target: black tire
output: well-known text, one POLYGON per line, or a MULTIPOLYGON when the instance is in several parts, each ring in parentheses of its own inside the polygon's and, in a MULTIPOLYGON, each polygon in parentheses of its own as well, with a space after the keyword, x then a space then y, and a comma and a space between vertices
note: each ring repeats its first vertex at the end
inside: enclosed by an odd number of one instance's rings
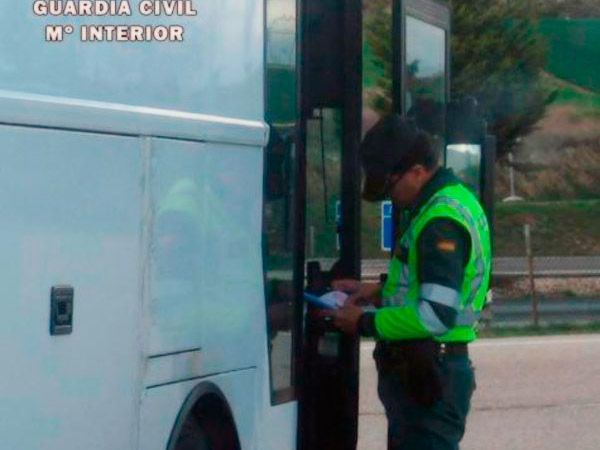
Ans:
POLYGON ((209 440, 206 434, 196 419, 194 415, 189 415, 183 425, 174 450, 213 450, 209 440))

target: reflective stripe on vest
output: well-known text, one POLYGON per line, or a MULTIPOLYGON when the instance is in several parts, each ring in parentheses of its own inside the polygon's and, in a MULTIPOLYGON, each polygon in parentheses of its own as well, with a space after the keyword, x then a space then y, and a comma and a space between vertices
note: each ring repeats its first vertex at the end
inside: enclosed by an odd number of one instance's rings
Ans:
MULTIPOLYGON (((472 304, 478 292, 485 275, 485 263, 483 259, 483 252, 481 242, 481 238, 479 235, 479 229, 472 216, 466 208, 459 202, 452 198, 444 196, 438 198, 433 206, 441 205, 449 206, 458 210, 468 226, 469 235, 471 236, 471 241, 475 255, 474 265, 475 264, 477 276, 472 280, 469 295, 462 306, 467 307, 472 304)), ((487 223, 482 223, 483 227, 487 227, 487 223)))
POLYGON ((408 263, 404 263, 395 256, 390 262, 389 276, 383 291, 384 306, 415 306, 423 326, 435 336, 445 335, 440 340, 448 336, 453 340, 474 339, 473 328, 479 318, 487 293, 482 290, 484 281, 489 278, 491 262, 491 250, 489 242, 489 229, 486 216, 473 194, 460 184, 441 188, 422 208, 400 239, 399 245, 409 249, 408 263), (460 292, 441 285, 426 283, 420 285, 417 278, 418 256, 417 244, 419 235, 430 221, 439 218, 448 218, 456 221, 466 228, 471 238, 471 250, 465 272, 465 277, 460 292), (457 315, 455 327, 449 331, 440 321, 429 302, 436 303, 456 309, 457 315), (424 299, 429 301, 418 301, 424 299))
POLYGON ((458 310, 460 309, 460 294, 457 290, 437 284, 425 283, 421 285, 420 292, 420 297, 431 302, 436 303, 458 310))

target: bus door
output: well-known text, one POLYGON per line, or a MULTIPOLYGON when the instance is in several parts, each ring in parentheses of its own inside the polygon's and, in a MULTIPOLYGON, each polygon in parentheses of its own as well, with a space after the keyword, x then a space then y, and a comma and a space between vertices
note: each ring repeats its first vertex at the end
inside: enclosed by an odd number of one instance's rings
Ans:
MULTIPOLYGON (((446 131, 446 109, 450 91, 449 60, 451 11, 445 2, 434 0, 374 0, 363 3, 363 58, 362 131, 363 137, 383 115, 394 112, 413 120, 418 127, 426 131, 432 136, 434 145, 443 153, 446 131)), ((388 259, 395 243, 394 237, 400 232, 395 225, 399 222, 398 211, 394 209, 392 213, 392 231, 382 235, 381 243, 367 236, 363 243, 363 258, 388 259)), ((370 228, 384 221, 382 211, 388 211, 387 205, 365 203, 363 205, 363 223, 370 228)))
MULTIPOLYGON (((305 289, 315 294, 321 294, 329 290, 332 279, 345 277, 360 278, 360 171, 358 151, 361 135, 361 0, 306 0, 302 3, 301 86, 300 90, 302 147, 304 151, 305 213, 305 240, 306 282, 305 289)), ((316 318, 314 310, 308 307, 303 322, 303 339, 298 348, 301 363, 299 377, 300 390, 298 448, 309 450, 351 450, 356 448, 358 421, 358 370, 359 338, 343 336, 330 323, 316 318)))
MULTIPOLYGON (((305 252, 307 273, 307 290, 320 295, 329 289, 332 279, 347 277, 360 278, 361 248, 361 223, 367 223, 381 206, 364 203, 360 200, 361 176, 358 152, 361 137, 384 115, 394 111, 412 118, 432 135, 440 147, 445 143, 445 113, 449 90, 448 69, 450 14, 447 5, 431 0, 304 0, 301 10, 302 33, 301 58, 301 129, 306 170, 305 252)), ((358 405, 359 339, 343 336, 328 323, 314 319, 309 307, 304 324, 304 340, 300 343, 301 369, 299 449, 353 450, 357 447, 358 405)), ((366 248, 368 254, 379 258, 372 249, 366 248)))

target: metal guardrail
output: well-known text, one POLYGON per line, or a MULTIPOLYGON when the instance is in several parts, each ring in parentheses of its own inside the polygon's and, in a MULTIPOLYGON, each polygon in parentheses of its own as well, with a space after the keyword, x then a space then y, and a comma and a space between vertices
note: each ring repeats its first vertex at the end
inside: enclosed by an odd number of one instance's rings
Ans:
MULTIPOLYGON (((583 257, 534 257, 534 277, 600 277, 600 256, 587 256, 583 257)), ((508 277, 522 277, 528 275, 527 257, 499 257, 494 259, 493 273, 495 276, 508 277)), ((363 280, 374 280, 379 279, 379 274, 387 272, 388 261, 384 259, 378 259, 374 260, 363 260, 362 265, 363 280)))
MULTIPOLYGON (((600 256, 584 256, 582 257, 534 257, 533 261, 534 269, 534 277, 600 277, 600 256)), ((494 259, 493 275, 503 277, 523 277, 529 275, 526 257, 499 257, 494 259)), ((362 279, 370 281, 379 279, 380 274, 388 272, 388 259, 364 259, 362 263, 362 279)), ((318 258, 323 270, 328 270, 334 263, 336 259, 326 258, 318 258)))
MULTIPOLYGON (((569 277, 600 276, 600 256, 587 256, 583 257, 533 257, 534 277, 569 277)), ((528 275, 527 258, 523 257, 505 257, 494 259, 494 275, 501 276, 523 276, 528 275)))
MULTIPOLYGON (((600 321, 600 299, 594 298, 579 298, 577 299, 545 299, 540 302, 539 309, 539 318, 540 322, 550 324, 560 324, 584 322, 595 322, 600 321)), ((507 325, 528 324, 532 322, 532 306, 530 300, 526 299, 515 299, 507 300, 495 299, 491 305, 490 311, 488 314, 488 323, 495 325, 507 325)))

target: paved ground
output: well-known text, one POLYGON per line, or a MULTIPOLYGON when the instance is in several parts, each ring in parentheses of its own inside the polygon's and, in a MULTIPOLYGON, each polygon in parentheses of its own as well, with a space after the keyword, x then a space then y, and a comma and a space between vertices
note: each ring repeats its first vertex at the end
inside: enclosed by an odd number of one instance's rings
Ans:
MULTIPOLYGON (((472 346, 472 358, 476 368, 478 387, 474 397, 466 435, 461 450, 600 450, 600 335, 571 335, 573 336, 517 338, 482 340, 472 346)), ((375 372, 370 355, 373 343, 363 343, 361 351, 361 400, 358 450, 385 450, 385 416, 376 395, 375 372)))

